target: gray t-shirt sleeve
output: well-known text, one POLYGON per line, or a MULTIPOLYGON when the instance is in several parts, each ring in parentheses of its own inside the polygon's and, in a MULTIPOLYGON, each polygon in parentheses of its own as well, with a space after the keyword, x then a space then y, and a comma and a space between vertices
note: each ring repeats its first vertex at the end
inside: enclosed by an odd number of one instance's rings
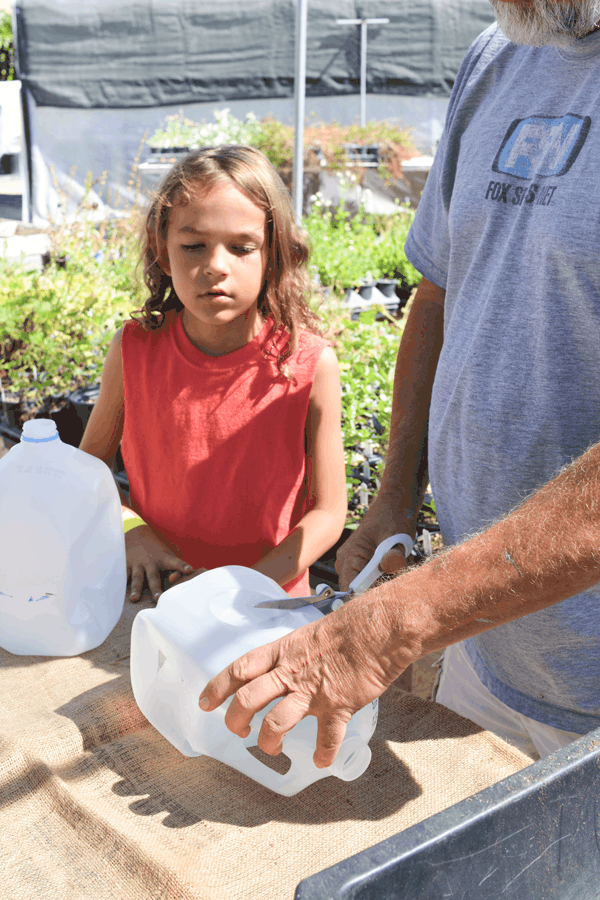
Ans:
POLYGON ((446 289, 450 241, 447 215, 441 200, 440 175, 444 153, 445 140, 443 134, 419 204, 417 212, 405 244, 405 254, 413 266, 429 281, 441 288, 446 289))
POLYGON ((426 279, 446 290, 450 250, 450 238, 448 211, 452 193, 456 164, 457 148, 447 150, 447 133, 452 124, 456 112, 460 107, 462 96, 480 61, 484 58, 491 42, 498 33, 498 26, 494 23, 480 35, 468 50, 458 72, 447 111, 445 127, 439 143, 431 170, 428 176, 416 214, 405 245, 405 254, 412 264, 426 279))

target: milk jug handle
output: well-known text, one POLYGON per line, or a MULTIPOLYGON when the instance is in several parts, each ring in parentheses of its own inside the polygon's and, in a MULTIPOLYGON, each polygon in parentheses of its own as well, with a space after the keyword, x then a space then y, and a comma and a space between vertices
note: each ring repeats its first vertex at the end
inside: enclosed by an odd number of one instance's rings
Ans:
POLYGON ((256 745, 256 734, 252 734, 239 742, 233 741, 227 746, 222 748, 218 758, 224 762, 270 790, 285 791, 286 787, 297 780, 297 773, 293 764, 287 773, 281 774, 273 770, 257 759, 247 749, 256 745), (243 755, 239 754, 240 747, 243 747, 243 755))

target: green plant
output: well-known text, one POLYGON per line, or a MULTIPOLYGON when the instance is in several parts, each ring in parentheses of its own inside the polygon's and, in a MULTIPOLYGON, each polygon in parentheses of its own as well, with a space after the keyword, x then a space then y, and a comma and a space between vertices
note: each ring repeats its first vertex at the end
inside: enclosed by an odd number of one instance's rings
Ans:
POLYGON ((323 201, 321 194, 315 195, 310 213, 303 221, 309 235, 312 247, 312 265, 319 277, 321 284, 338 292, 360 284, 369 272, 376 279, 397 278, 412 286, 421 278, 404 255, 404 245, 414 214, 409 208, 398 204, 398 213, 392 217, 365 213, 364 194, 357 213, 352 216, 344 204, 348 187, 357 181, 352 173, 342 178, 340 204, 334 208, 330 203, 323 201))
MULTIPOLYGON (((341 170, 348 166, 344 148, 345 144, 378 145, 379 172, 388 182, 402 175, 402 160, 418 155, 409 130, 387 122, 370 121, 364 126, 357 124, 343 126, 337 122, 329 123, 314 123, 305 128, 304 139, 305 147, 318 149, 321 159, 325 160, 327 167, 334 170, 341 170)), ((358 173, 363 174, 359 168, 358 173)))
POLYGON ((372 466, 370 481, 366 484, 361 476, 366 457, 372 455, 385 456, 390 424, 394 370, 403 327, 401 322, 387 315, 380 321, 376 320, 377 310, 362 313, 358 321, 352 321, 348 312, 339 306, 333 298, 321 305, 319 311, 332 339, 339 362, 342 388, 342 427, 345 452, 348 500, 349 511, 347 525, 351 527, 357 523, 365 508, 361 498, 361 488, 372 496, 376 490, 380 467, 372 466))
POLYGON ((14 65, 14 50, 11 15, 8 12, 0 11, 0 81, 5 81, 14 80, 15 76, 14 65))
POLYGON ((419 282, 421 278, 420 273, 414 268, 405 255, 404 246, 414 218, 414 212, 407 204, 398 204, 398 214, 393 216, 372 215, 369 220, 373 231, 377 233, 377 237, 373 250, 375 264, 381 278, 395 278, 411 286, 419 282))
POLYGON ((277 170, 286 172, 291 171, 294 147, 294 130, 292 126, 288 126, 271 117, 266 117, 259 122, 253 140, 253 145, 264 153, 277 170))
MULTIPOLYGON (((259 121, 251 111, 242 121, 236 118, 226 108, 214 111, 215 122, 199 123, 185 117, 183 111, 166 118, 162 126, 154 132, 146 142, 150 147, 161 148, 187 147, 192 150, 202 146, 239 143, 254 146, 261 150, 279 171, 288 175, 291 171, 294 146, 294 128, 269 116, 259 121)), ((402 174, 401 160, 417 155, 409 130, 384 122, 370 122, 365 126, 355 125, 345 126, 335 123, 315 123, 305 126, 304 138, 306 163, 340 170, 348 166, 343 144, 377 144, 379 148, 379 172, 388 183, 402 174)), ((364 171, 359 168, 355 170, 361 177, 364 171)))
POLYGON ((256 134, 259 127, 257 120, 252 112, 248 113, 244 122, 232 116, 229 108, 214 111, 215 122, 205 123, 197 123, 185 117, 182 111, 166 118, 162 127, 155 131, 147 141, 148 146, 159 148, 187 147, 191 150, 204 146, 228 144, 254 144, 256 134))
POLYGON ((95 222, 86 193, 75 218, 51 229, 51 245, 48 264, 42 271, 26 271, 23 266, 0 259, 0 378, 5 389, 36 405, 51 396, 62 395, 99 379, 110 339, 131 310, 141 305, 142 289, 136 274, 134 248, 137 232, 137 217, 134 210, 112 221, 95 222))

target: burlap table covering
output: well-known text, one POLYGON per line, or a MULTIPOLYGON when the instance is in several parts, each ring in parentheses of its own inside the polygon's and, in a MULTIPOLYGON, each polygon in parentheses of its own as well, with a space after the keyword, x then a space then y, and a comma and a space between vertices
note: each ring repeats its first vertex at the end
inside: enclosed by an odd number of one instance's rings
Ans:
POLYGON ((0 894, 12 900, 226 900, 292 900, 297 882, 398 832, 527 766, 531 760, 489 733, 434 704, 392 688, 381 699, 379 724, 371 743, 374 758, 367 772, 355 782, 345 783, 331 777, 290 798, 280 797, 209 757, 184 758, 148 724, 135 704, 129 681, 129 635, 137 607, 127 603, 121 621, 104 646, 76 658, 17 657, 0 650, 0 894))

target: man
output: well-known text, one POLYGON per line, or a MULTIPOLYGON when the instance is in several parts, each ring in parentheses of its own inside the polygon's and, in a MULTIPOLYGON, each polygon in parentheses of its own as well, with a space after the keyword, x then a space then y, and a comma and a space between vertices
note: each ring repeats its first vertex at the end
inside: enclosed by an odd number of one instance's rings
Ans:
MULTIPOLYGON (((200 700, 201 708, 212 709, 235 692, 225 720, 233 732, 245 737, 252 715, 275 698, 282 698, 264 720, 258 744, 275 755, 285 734, 304 714, 316 715, 319 725, 315 764, 327 767, 335 756, 351 713, 381 694, 406 667, 426 653, 447 647, 437 700, 500 734, 536 758, 600 726, 600 499, 600 182, 595 176, 600 155, 600 13, 592 0, 492 0, 502 31, 493 25, 474 42, 461 66, 449 106, 444 135, 406 246, 407 256, 424 275, 405 328, 397 364, 389 451, 382 487, 363 524, 337 557, 341 584, 345 587, 385 537, 405 531, 412 535, 427 476, 427 463, 445 543, 454 546, 436 559, 366 593, 323 620, 241 658, 207 685, 200 700)), ((386 572, 404 567, 403 554, 391 552, 382 562, 386 572)))

